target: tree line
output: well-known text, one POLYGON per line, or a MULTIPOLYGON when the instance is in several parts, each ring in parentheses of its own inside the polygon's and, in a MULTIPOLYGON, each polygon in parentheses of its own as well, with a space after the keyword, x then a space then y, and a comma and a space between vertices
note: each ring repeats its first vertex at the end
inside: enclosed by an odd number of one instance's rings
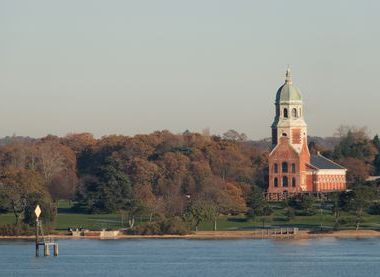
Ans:
MULTIPOLYGON (((10 212, 14 214, 16 224, 21 222, 33 224, 33 209, 38 202, 42 208, 45 221, 53 221, 56 213, 56 200, 63 199, 74 201, 76 210, 88 213, 121 213, 133 228, 136 216, 147 218, 148 228, 168 230, 173 222, 186 222, 196 229, 202 221, 213 221, 216 229, 216 218, 222 214, 266 214, 270 212, 270 207, 262 197, 267 185, 267 160, 269 149, 248 141, 246 136, 231 129, 222 136, 214 136, 186 131, 182 134, 174 134, 167 131, 158 131, 150 134, 133 136, 111 135, 97 139, 90 133, 70 134, 64 137, 48 136, 40 139, 16 140, 8 139, 7 143, 0 146, 0 212, 10 212)), ((380 142, 377 135, 372 140, 363 129, 340 129, 339 142, 333 149, 324 149, 316 143, 311 142, 309 146, 312 152, 319 151, 341 163, 349 169, 349 187, 362 186, 369 175, 380 174, 380 142)))

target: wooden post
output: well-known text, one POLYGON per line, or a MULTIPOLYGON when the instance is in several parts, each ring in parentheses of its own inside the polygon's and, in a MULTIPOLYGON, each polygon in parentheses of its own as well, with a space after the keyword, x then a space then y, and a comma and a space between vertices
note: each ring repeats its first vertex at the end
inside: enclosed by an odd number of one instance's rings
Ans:
POLYGON ((44 246, 44 256, 50 256, 50 252, 49 245, 45 243, 44 246))
POLYGON ((55 243, 54 246, 54 256, 58 256, 58 244, 55 243))
POLYGON ((36 222, 36 228, 35 233, 36 231, 35 238, 35 248, 36 246, 35 252, 36 250, 35 254, 37 258, 39 255, 39 251, 38 236, 38 226, 39 222, 37 217, 36 222))

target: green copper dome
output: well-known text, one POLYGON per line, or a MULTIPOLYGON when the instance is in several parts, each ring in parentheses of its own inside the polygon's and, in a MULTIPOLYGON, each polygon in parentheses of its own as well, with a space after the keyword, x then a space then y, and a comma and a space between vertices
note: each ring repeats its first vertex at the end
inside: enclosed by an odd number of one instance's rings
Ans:
POLYGON ((276 103, 284 102, 297 101, 302 101, 302 98, 300 90, 295 86, 292 83, 291 77, 290 74, 290 70, 289 67, 286 73, 286 77, 285 84, 280 87, 277 92, 276 97, 276 103))

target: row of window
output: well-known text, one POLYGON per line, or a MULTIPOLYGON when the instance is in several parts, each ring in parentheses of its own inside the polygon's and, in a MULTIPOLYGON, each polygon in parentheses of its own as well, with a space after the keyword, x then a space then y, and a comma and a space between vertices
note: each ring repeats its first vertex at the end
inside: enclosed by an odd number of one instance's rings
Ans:
MULTIPOLYGON (((282 179, 282 187, 288 187, 289 183, 289 180, 287 176, 283 176, 282 179)), ((278 187, 279 185, 279 180, 276 176, 276 178, 274 178, 274 187, 278 187)), ((291 184, 292 187, 296 187, 296 178, 294 177, 292 177, 291 184)))
MULTIPOLYGON (((293 118, 297 118, 301 116, 301 109, 299 109, 299 113, 296 108, 293 108, 292 111, 292 116, 293 118)), ((283 112, 284 118, 288 118, 289 117, 288 113, 288 109, 286 108, 284 108, 283 112)))
MULTIPOLYGON (((288 164, 287 162, 283 162, 281 166, 282 172, 283 173, 288 173, 288 164)), ((297 164, 293 163, 291 165, 291 171, 292 173, 296 173, 296 165, 297 164)), ((279 170, 278 165, 276 162, 274 165, 274 173, 278 173, 279 170)))

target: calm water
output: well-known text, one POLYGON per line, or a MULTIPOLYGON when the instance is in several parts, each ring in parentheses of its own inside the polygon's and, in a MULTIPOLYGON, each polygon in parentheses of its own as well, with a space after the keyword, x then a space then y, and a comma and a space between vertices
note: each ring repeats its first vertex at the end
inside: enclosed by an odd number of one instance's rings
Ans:
POLYGON ((380 276, 380 239, 323 239, 292 241, 250 240, 105 240, 59 240, 60 252, 60 257, 34 257, 34 246, 32 242, 24 241, 0 241, 0 276, 145 276, 206 276, 210 277, 217 276, 293 276, 380 276))

